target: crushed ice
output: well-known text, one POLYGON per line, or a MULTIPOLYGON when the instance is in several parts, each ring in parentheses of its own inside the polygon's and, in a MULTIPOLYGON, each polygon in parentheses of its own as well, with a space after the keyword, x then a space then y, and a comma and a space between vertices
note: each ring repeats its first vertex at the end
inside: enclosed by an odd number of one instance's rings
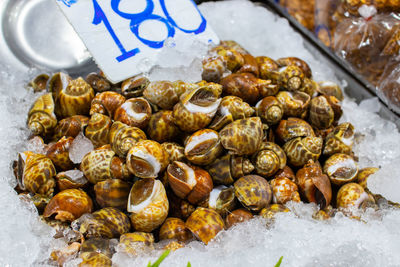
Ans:
MULTIPOLYGON (((256 219, 236 226, 219 234, 207 247, 196 241, 168 256, 161 266, 185 266, 190 261, 192 266, 274 266, 279 257, 283 256, 282 266, 400 266, 400 214, 400 210, 367 211, 360 221, 348 219, 339 213, 329 221, 322 222, 311 219, 311 215, 316 210, 316 206, 311 204, 302 205, 293 204, 289 207, 296 212, 279 214, 271 228, 266 228, 264 220, 256 219)), ((10 163, 17 158, 17 153, 29 149, 40 149, 40 143, 25 143, 29 134, 25 125, 27 112, 35 97, 31 91, 23 87, 36 73, 15 73, 6 66, 0 66, 0 107, 1 111, 0 122, 1 151, 0 166, 0 202, 2 206, 0 217, 2 228, 0 232, 0 265, 18 266, 47 265, 46 260, 50 253, 51 249, 64 246, 63 241, 51 239, 54 231, 40 221, 33 205, 20 200, 13 188, 16 184, 10 163)), ((255 56, 264 55, 276 58, 295 55, 307 61, 311 67, 316 81, 332 80, 337 82, 333 72, 322 62, 305 49, 301 37, 290 28, 287 21, 272 14, 261 7, 244 0, 201 4, 200 9, 221 39, 235 39, 255 56)), ((359 105, 349 99, 345 99, 342 105, 344 112, 342 120, 353 123, 358 134, 354 146, 354 151, 359 157, 359 167, 374 166, 382 167, 368 183, 374 193, 379 193, 394 201, 399 201, 397 190, 400 186, 400 134, 394 124, 379 117, 376 113, 379 108, 379 102, 375 99, 364 101, 359 105)), ((146 266, 151 259, 153 263, 161 251, 156 251, 141 257, 127 258, 120 253, 113 256, 114 266, 146 266)), ((173 80, 177 72, 189 72, 193 80, 199 73, 199 60, 195 60, 181 69, 160 68, 153 73, 154 77, 165 75, 166 79, 173 80)), ((74 266, 81 260, 74 260, 67 265, 74 266)))

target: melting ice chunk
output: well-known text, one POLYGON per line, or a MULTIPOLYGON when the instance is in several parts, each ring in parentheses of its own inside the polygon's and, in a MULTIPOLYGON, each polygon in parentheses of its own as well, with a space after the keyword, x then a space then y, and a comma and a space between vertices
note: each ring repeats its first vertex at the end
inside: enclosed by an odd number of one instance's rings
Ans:
POLYGON ((72 162, 76 164, 80 163, 85 155, 95 149, 91 141, 83 135, 82 131, 74 140, 71 145, 69 152, 69 157, 72 162))

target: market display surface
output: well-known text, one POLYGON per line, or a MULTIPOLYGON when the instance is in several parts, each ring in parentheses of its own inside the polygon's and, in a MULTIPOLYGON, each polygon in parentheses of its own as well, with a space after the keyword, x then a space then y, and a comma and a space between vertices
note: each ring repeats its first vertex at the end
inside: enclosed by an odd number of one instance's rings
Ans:
POLYGON ((184 47, 175 47, 172 41, 163 51, 166 60, 144 77, 135 77, 115 86, 111 85, 100 75, 92 74, 84 78, 73 78, 64 73, 38 77, 27 91, 26 81, 37 76, 37 69, 29 73, 14 73, 4 65, 0 76, 2 87, 2 138, 9 141, 1 143, 3 177, 0 197, 5 209, 0 218, 6 229, 1 234, 1 248, 0 263, 18 266, 63 264, 74 267, 84 261, 119 266, 143 266, 155 261, 165 248, 173 250, 161 266, 185 266, 189 260, 192 266, 273 266, 282 255, 284 266, 399 266, 400 232, 397 226, 400 220, 397 189, 400 185, 400 135, 395 125, 378 117, 379 103, 376 99, 365 100, 359 106, 342 92, 339 85, 345 85, 345 81, 338 81, 322 59, 313 57, 304 47, 300 36, 292 31, 286 21, 247 1, 227 1, 203 4, 199 7, 220 38, 226 41, 206 52, 209 48, 193 42, 184 47), (182 60, 182 68, 169 68, 168 60, 182 60), (41 91, 45 86, 50 92, 41 91))

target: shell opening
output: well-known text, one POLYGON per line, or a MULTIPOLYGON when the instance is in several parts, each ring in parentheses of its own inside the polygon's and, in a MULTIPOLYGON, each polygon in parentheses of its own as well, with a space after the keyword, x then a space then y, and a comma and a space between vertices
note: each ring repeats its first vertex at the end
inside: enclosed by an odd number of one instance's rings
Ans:
POLYGON ((148 103, 144 101, 126 101, 125 103, 121 105, 121 108, 125 110, 127 114, 135 120, 137 121, 141 121, 145 119, 148 114, 147 112, 148 110, 148 103))
POLYGON ((139 150, 140 151, 136 151, 130 155, 131 157, 130 161, 132 162, 131 166, 137 176, 156 177, 158 174, 161 168, 161 166, 157 159, 152 155, 139 150))
POLYGON ((216 145, 218 141, 218 133, 209 131, 200 135, 196 135, 191 137, 185 148, 185 154, 189 155, 190 156, 195 155, 199 155, 203 154, 208 151, 216 145))
POLYGON ((168 169, 169 174, 183 182, 187 184, 192 188, 197 184, 197 181, 195 177, 195 174, 194 169, 183 163, 179 162, 173 162, 168 169))
POLYGON ((228 187, 221 185, 216 187, 210 192, 208 204, 210 209, 211 208, 216 209, 217 206, 217 202, 219 198, 222 191, 228 187))
POLYGON ((152 199, 155 194, 157 184, 155 183, 160 182, 153 179, 144 179, 138 181, 132 186, 128 199, 127 211, 130 212, 138 213, 150 204, 152 199))
POLYGON ((343 160, 329 166, 327 170, 331 177, 332 176, 338 178, 349 178, 354 177, 355 173, 356 171, 357 173, 357 167, 353 159, 349 158, 344 160, 343 160))
POLYGON ((201 88, 195 92, 191 97, 189 101, 184 102, 185 107, 189 112, 196 113, 196 112, 210 114, 214 115, 216 112, 222 99, 218 99, 216 95, 211 91, 203 88, 201 88))

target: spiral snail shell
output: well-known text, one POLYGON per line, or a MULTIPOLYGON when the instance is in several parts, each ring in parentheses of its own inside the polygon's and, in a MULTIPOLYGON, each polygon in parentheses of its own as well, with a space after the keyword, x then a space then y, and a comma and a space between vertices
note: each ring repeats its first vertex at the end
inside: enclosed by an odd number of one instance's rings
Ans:
POLYGON ((325 145, 323 151, 323 155, 328 156, 338 153, 350 154, 352 150, 353 141, 354 137, 354 127, 351 123, 343 123, 336 126, 332 132, 328 134, 325 140, 325 145))
POLYGON ((276 61, 279 65, 280 67, 289 66, 296 66, 301 69, 301 70, 307 78, 311 78, 312 74, 311 69, 307 63, 303 60, 299 58, 295 57, 286 57, 284 58, 280 58, 276 61))
POLYGON ((210 129, 203 129, 196 132, 190 136, 186 143, 184 152, 187 159, 194 164, 201 165, 207 165, 215 161, 220 155, 223 151, 218 132, 210 129))
POLYGON ((112 125, 109 131, 108 136, 108 142, 110 143, 111 147, 116 154, 120 157, 125 158, 130 148, 132 148, 138 141, 146 139, 146 134, 140 129, 136 127, 131 127, 119 121, 115 121, 112 125))
POLYGON ((169 239, 176 239, 183 242, 190 240, 192 237, 192 233, 186 227, 184 221, 178 218, 168 217, 162 225, 159 232, 159 238, 160 240, 169 239))
POLYGON ((258 56, 260 57, 256 57, 256 61, 257 61, 260 73, 260 78, 263 79, 267 80, 271 80, 275 83, 279 82, 278 81, 278 77, 277 73, 279 69, 279 66, 277 62, 272 59, 268 57, 262 56, 258 56))
POLYGON ((85 130, 85 135, 88 139, 92 141, 92 142, 95 147, 99 147, 108 144, 108 138, 109 130, 111 126, 112 122, 110 118, 108 116, 98 113, 94 113, 91 117, 85 130))
POLYGON ((27 151, 19 154, 17 166, 17 180, 20 188, 27 191, 44 195, 50 195, 54 192, 55 181, 53 177, 57 174, 54 166, 51 160, 47 157, 43 155, 34 153, 35 152, 27 151))
POLYGON ((112 207, 117 208, 122 210, 126 209, 127 204, 128 200, 128 196, 130 191, 130 184, 122 180, 118 179, 108 179, 97 183, 94 187, 96 198, 96 202, 102 207, 112 207))
POLYGON ((30 110, 28 114, 28 122, 27 122, 29 130, 35 135, 41 135, 45 136, 52 132, 52 130, 56 127, 57 123, 57 119, 54 113, 55 105, 51 93, 47 93, 39 97, 35 102, 30 110))
POLYGON ((300 196, 298 191, 298 187, 294 182, 287 178, 275 178, 270 181, 271 188, 273 193, 272 202, 275 203, 280 204, 284 204, 289 201, 300 202, 300 196))
POLYGON ((123 95, 128 98, 137 97, 142 96, 143 92, 147 87, 150 83, 149 79, 143 76, 139 75, 130 78, 122 82, 121 87, 122 95, 123 95))
POLYGON ((179 129, 173 122, 173 118, 172 111, 168 110, 161 110, 151 116, 148 126, 147 131, 148 134, 151 139, 161 143, 163 142, 170 141, 177 137, 180 133, 179 129))
POLYGON ((298 167, 302 166, 307 163, 309 159, 316 161, 319 157, 321 153, 323 142, 322 138, 318 137, 298 137, 289 141, 284 144, 283 149, 287 155, 288 161, 291 165, 298 167))
POLYGON ((337 153, 328 158, 325 162, 323 169, 324 173, 326 173, 333 184, 340 185, 346 183, 356 181, 358 172, 358 167, 353 157, 349 155, 345 154, 337 153))
POLYGON ((213 56, 215 57, 210 57, 203 60, 202 63, 202 79, 207 81, 210 82, 219 82, 221 78, 227 69, 228 69, 226 60, 221 56, 213 56))
POLYGON ((60 139, 60 140, 53 144, 48 147, 46 155, 53 162, 56 167, 64 171, 72 169, 74 163, 70 160, 69 155, 69 149, 73 142, 74 138, 70 137, 65 137, 65 136, 60 139))
POLYGON ((317 92, 323 95, 332 96, 336 97, 339 101, 342 101, 343 99, 343 94, 342 90, 339 85, 331 81, 323 81, 318 83, 317 92))
POLYGON ((164 186, 162 184, 159 180, 151 179, 143 179, 135 182, 131 189, 128 199, 127 211, 131 213, 130 217, 132 225, 136 231, 151 232, 163 223, 168 215, 169 203, 164 186))
POLYGON ((259 98, 260 94, 256 78, 252 74, 248 73, 235 73, 230 75, 223 78, 220 83, 223 85, 225 95, 231 95, 239 97, 249 104, 254 104, 259 98))
POLYGON ((263 142, 258 152, 253 155, 253 161, 257 174, 267 177, 274 175, 278 170, 283 168, 286 164, 286 155, 282 148, 276 144, 271 142, 263 142))
POLYGON ((113 118, 114 116, 115 111, 125 102, 125 97, 115 92, 111 91, 107 91, 98 94, 94 97, 91 103, 91 107, 89 113, 91 115, 95 114, 93 113, 98 113, 109 116, 109 117, 113 118))
POLYGON ((247 221, 253 218, 253 214, 250 212, 244 209, 236 209, 228 214, 225 219, 225 225, 227 229, 228 229, 237 224, 240 223, 247 221))
POLYGON ((235 193, 237 198, 244 207, 252 211, 259 211, 267 206, 271 202, 272 198, 272 191, 270 186, 266 180, 262 177, 257 175, 248 175, 239 179, 234 183, 235 193))
POLYGON ((276 129, 275 133, 278 138, 284 142, 287 142, 292 139, 299 137, 315 136, 314 130, 313 129, 311 125, 307 122, 301 119, 292 117, 290 117, 286 120, 281 120, 277 128, 276 129))
POLYGON ((130 126, 137 127, 142 129, 146 128, 150 119, 152 112, 151 106, 147 100, 141 97, 136 98, 132 98, 127 100, 118 108, 117 108, 113 117, 115 121, 120 121, 130 126))
POLYGON ((276 124, 281 121, 282 118, 284 114, 284 109, 283 107, 277 99, 277 98, 273 96, 269 96, 264 98, 257 103, 255 107, 256 108, 257 116, 261 117, 262 120, 269 125, 273 125, 276 124))
POLYGON ((336 98, 332 96, 326 96, 322 95, 314 98, 311 100, 310 105, 309 120, 312 125, 317 128, 321 129, 325 129, 330 127, 333 123, 336 120, 340 117, 342 112, 340 107, 336 98))
POLYGON ((99 74, 94 72, 92 72, 87 75, 85 79, 88 84, 93 88, 95 92, 103 92, 111 90, 111 84, 106 78, 99 74))
POLYGON ((223 217, 224 217, 228 214, 235 208, 236 204, 235 190, 233 186, 229 187, 223 186, 225 185, 221 185, 214 188, 213 189, 210 193, 210 195, 207 202, 207 207, 215 210, 223 217))
POLYGON ((87 125, 89 121, 89 118, 85 116, 80 115, 76 115, 60 120, 54 130, 54 134, 53 138, 54 140, 58 140, 64 136, 69 137, 73 137, 75 138, 87 125))
POLYGON ((169 142, 165 142, 161 144, 161 145, 168 154, 169 156, 169 162, 171 163, 175 161, 183 161, 186 159, 184 153, 184 147, 179 145, 180 144, 169 142))
POLYGON ((306 115, 310 102, 310 97, 308 94, 298 91, 291 92, 287 91, 280 91, 276 96, 277 99, 283 107, 285 116, 292 117, 290 116, 304 118, 306 115))
POLYGON ((259 77, 259 70, 257 60, 252 55, 248 54, 244 54, 243 56, 242 54, 243 59, 243 63, 241 67, 237 70, 237 73, 250 73, 254 75, 255 77, 259 77))
POLYGON ((68 170, 64 172, 59 172, 56 176, 56 182, 59 190, 62 191, 68 189, 75 189, 82 188, 89 182, 80 170, 68 170))
POLYGON ((29 84, 33 89, 35 93, 38 92, 46 90, 47 84, 50 78, 48 75, 43 73, 35 77, 29 84))

